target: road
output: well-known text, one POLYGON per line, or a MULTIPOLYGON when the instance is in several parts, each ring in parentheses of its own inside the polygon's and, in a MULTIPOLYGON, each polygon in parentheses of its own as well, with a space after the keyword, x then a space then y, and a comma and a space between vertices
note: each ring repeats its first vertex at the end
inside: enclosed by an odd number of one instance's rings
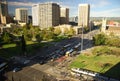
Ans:
MULTIPOLYGON (((62 62, 58 62, 54 61, 51 62, 51 59, 56 58, 54 59, 58 59, 65 55, 66 51, 71 50, 69 49, 73 49, 74 45, 75 46, 81 42, 81 35, 78 35, 69 39, 66 39, 60 42, 54 42, 52 43, 53 45, 46 47, 40 48, 37 54, 29 58, 30 59, 30 63, 27 64, 27 66, 23 67, 21 71, 15 72, 15 73, 11 71, 7 72, 6 75, 11 81, 12 77, 15 78, 15 81, 18 81, 18 79, 21 79, 21 81, 33 81, 40 80, 42 79, 44 75, 48 77, 50 76, 51 78, 48 80, 50 81, 50 79, 55 79, 56 77, 61 79, 65 78, 63 79, 71 80, 73 79, 73 81, 77 81, 72 78, 71 78, 68 76, 65 77, 65 74, 69 75, 68 72, 67 67, 68 63, 70 63, 73 59, 74 61, 74 59, 70 57, 63 59, 63 61, 62 62), (63 47, 67 45, 70 45, 67 47, 63 50, 63 47), (41 61, 44 61, 44 64, 40 64, 41 61)), ((84 49, 82 50, 85 50, 91 47, 92 45, 90 41, 93 39, 91 39, 95 34, 99 33, 98 30, 93 30, 95 31, 92 31, 86 34, 84 34, 84 41, 83 39, 84 43, 83 45, 84 49)), ((79 47, 77 51, 81 51, 81 47, 79 47)))

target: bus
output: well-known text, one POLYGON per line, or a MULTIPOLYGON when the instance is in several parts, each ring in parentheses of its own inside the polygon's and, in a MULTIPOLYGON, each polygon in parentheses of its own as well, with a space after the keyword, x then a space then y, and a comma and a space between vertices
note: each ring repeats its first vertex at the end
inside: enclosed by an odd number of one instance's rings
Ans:
POLYGON ((4 72, 5 67, 6 69, 8 65, 7 62, 2 62, 4 63, 0 64, 0 74, 3 70, 4 72))
POLYGON ((71 71, 72 76, 73 75, 77 74, 78 75, 82 75, 80 74, 86 75, 93 76, 91 77, 99 76, 99 73, 92 71, 84 69, 78 68, 72 68, 71 71))
POLYGON ((62 47, 65 48, 66 48, 70 46, 72 44, 68 44, 64 46, 62 47))
POLYGON ((78 44, 74 46, 74 50, 76 51, 80 50, 78 48, 80 47, 81 43, 78 43, 78 44))

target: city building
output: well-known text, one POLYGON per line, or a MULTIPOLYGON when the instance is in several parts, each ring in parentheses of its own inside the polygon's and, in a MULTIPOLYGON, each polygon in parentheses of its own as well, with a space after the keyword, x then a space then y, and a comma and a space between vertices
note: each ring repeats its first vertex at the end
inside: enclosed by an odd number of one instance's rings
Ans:
POLYGON ((60 8, 60 24, 68 24, 69 22, 69 9, 67 8, 60 8))
POLYGON ((51 27, 56 26, 60 24, 60 8, 58 4, 54 3, 40 3, 42 4, 37 4, 32 6, 32 11, 33 23, 32 21, 33 25, 34 26, 39 26, 41 28, 51 27))
POLYGON ((75 26, 79 25, 78 24, 78 16, 74 16, 76 17, 70 17, 69 20, 69 24, 75 26))
POLYGON ((18 22, 19 23, 28 23, 28 9, 26 8, 17 8, 15 11, 15 18, 18 22))
POLYGON ((40 23, 39 18, 39 4, 36 4, 32 6, 32 25, 35 26, 39 26, 39 21, 40 23))
MULTIPOLYGON (((103 32, 108 35, 114 34, 112 35, 120 37, 120 27, 114 26, 110 24, 109 25, 109 21, 108 24, 106 18, 103 18, 102 23, 101 32, 103 32)), ((111 23, 112 23, 112 22, 111 21, 111 23)))
POLYGON ((76 35, 77 35, 81 33, 82 27, 78 26, 74 26, 66 24, 62 25, 56 26, 53 28, 58 29, 56 28, 60 29, 61 33, 62 34, 66 33, 66 30, 74 29, 73 30, 76 35))
POLYGON ((1 0, 0 3, 0 12, 1 24, 7 24, 8 22, 7 18, 8 16, 8 5, 6 0, 1 0))
POLYGON ((86 26, 88 27, 89 26, 89 22, 90 10, 90 5, 88 4, 79 4, 78 15, 78 26, 83 26, 81 25, 86 26))
POLYGON ((78 23, 78 16, 74 16, 76 17, 71 17, 69 18, 69 22, 73 22, 78 23))

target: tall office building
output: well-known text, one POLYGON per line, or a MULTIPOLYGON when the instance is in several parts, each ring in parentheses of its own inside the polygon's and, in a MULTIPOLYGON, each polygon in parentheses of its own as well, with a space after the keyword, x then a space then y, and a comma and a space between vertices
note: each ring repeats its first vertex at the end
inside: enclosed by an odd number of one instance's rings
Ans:
POLYGON ((89 26, 89 22, 90 10, 90 5, 88 4, 79 4, 78 15, 78 26, 83 26, 81 25, 86 26, 88 27, 89 26))
POLYGON ((60 24, 68 24, 69 22, 69 9, 67 8, 60 8, 60 24))
POLYGON ((15 17, 18 22, 24 23, 28 23, 28 9, 26 8, 17 8, 15 11, 15 17))
POLYGON ((40 3, 42 4, 33 5, 32 8, 33 23, 34 26, 38 26, 42 28, 50 27, 59 25, 60 17, 60 8, 58 4, 54 3, 40 3))
POLYGON ((8 22, 7 18, 8 16, 8 5, 6 0, 0 0, 0 13, 1 23, 3 24, 7 24, 8 22))
POLYGON ((39 18, 39 4, 36 4, 32 6, 32 25, 35 26, 39 26, 39 21, 40 23, 39 18))

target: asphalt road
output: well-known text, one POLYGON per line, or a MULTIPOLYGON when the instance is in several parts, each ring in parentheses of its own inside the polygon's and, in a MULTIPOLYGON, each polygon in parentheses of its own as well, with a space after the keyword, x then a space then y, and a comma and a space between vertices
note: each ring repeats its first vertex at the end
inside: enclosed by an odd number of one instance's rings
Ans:
MULTIPOLYGON (((46 75, 49 79, 54 79, 57 77, 53 77, 48 74, 51 74, 53 72, 53 75, 55 75, 55 73, 53 71, 57 70, 52 68, 56 67, 54 66, 54 62, 51 62, 49 58, 50 58, 55 55, 59 55, 61 51, 62 48, 66 45, 70 44, 70 46, 65 49, 63 53, 64 53, 69 50, 73 48, 76 45, 81 42, 81 35, 77 35, 76 37, 73 37, 69 39, 66 39, 60 42, 56 42, 52 43, 53 45, 46 47, 40 48, 37 53, 37 54, 29 58, 31 61, 28 65, 28 66, 22 68, 22 70, 14 73, 15 72, 10 71, 6 73, 6 76, 11 80, 12 78, 16 78, 15 79, 14 81, 30 81, 41 80, 45 74, 45 77, 46 75), (46 60, 48 61, 44 64, 42 65, 38 63, 42 60, 46 60), (42 57, 51 56, 46 59, 45 57, 45 59, 41 58, 42 55, 42 57), (51 69, 53 70, 50 71, 50 68, 51 69), (50 76, 51 78, 49 78, 50 76), (51 55, 52 54, 54 55, 51 55)), ((84 34, 84 50, 88 49, 86 48, 91 48, 89 47, 91 43, 88 41, 91 41, 91 37, 95 34, 99 32, 96 30, 93 31, 87 34, 84 34)), ((81 48, 80 46, 78 51, 82 50, 81 49, 81 48)), ((61 71, 59 70, 58 74, 60 74, 59 72, 61 71)), ((52 81, 54 80, 50 80, 52 81)), ((67 63, 66 64, 67 66, 67 63)), ((61 70, 62 72, 62 69, 61 70)))

